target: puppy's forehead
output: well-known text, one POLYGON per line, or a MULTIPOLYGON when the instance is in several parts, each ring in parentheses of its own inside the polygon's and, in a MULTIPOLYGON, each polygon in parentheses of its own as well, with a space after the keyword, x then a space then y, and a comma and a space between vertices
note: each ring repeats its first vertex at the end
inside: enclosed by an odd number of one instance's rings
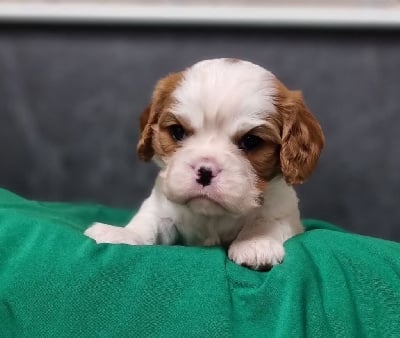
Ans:
POLYGON ((174 113, 187 121, 196 129, 214 126, 233 129, 248 128, 258 125, 264 121, 266 116, 275 112, 272 98, 276 92, 276 79, 273 74, 261 67, 246 61, 227 59, 203 60, 183 72, 183 77, 173 94, 175 100, 174 113))

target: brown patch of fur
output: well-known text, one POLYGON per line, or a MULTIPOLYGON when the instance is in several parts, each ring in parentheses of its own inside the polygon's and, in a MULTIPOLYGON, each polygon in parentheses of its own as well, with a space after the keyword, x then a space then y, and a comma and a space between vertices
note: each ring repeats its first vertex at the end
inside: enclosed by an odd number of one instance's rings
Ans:
POLYGON ((268 181, 269 181, 280 172, 279 167, 279 154, 280 146, 277 144, 271 144, 273 143, 264 145, 255 151, 249 153, 247 156, 253 167, 256 172, 258 179, 257 187, 262 188, 259 190, 264 190, 268 181))
POLYGON ((312 172, 315 167, 321 151, 324 145, 324 136, 321 128, 316 119, 307 108, 299 91, 290 91, 276 79, 277 93, 273 100, 281 119, 282 129, 282 142, 280 154, 280 165, 282 173, 287 183, 292 185, 302 183, 312 172))
POLYGON ((168 111, 162 112, 158 122, 157 131, 154 136, 153 141, 153 146, 154 150, 160 157, 164 157, 169 155, 176 151, 176 149, 180 147, 180 143, 175 140, 172 136, 170 130, 171 126, 176 125, 180 125, 184 128, 186 136, 193 134, 191 126, 184 121, 177 118, 173 113, 168 111))
POLYGON ((142 113, 140 117, 140 132, 142 133, 144 130, 150 118, 151 107, 150 103, 142 113))
POLYGON ((154 140, 153 145, 155 153, 159 155, 162 158, 171 154, 176 151, 177 148, 179 148, 179 144, 172 138, 168 130, 162 130, 157 133, 157 135, 154 140))
POLYGON ((253 150, 245 152, 245 155, 252 165, 256 173, 258 178, 256 186, 260 191, 264 191, 269 181, 280 172, 280 163, 279 156, 281 139, 280 138, 280 133, 279 120, 271 117, 267 120, 265 125, 259 126, 246 133, 260 137, 264 141, 260 146, 253 150))
POLYGON ((155 149, 153 147, 160 143, 156 141, 154 135, 157 130, 156 126, 162 114, 166 114, 168 108, 174 104, 174 100, 171 95, 177 87, 183 76, 181 72, 177 73, 173 73, 160 80, 157 84, 153 93, 152 102, 142 114, 140 119, 141 131, 141 135, 137 147, 137 151, 139 158, 145 161, 149 161, 153 157, 155 149))

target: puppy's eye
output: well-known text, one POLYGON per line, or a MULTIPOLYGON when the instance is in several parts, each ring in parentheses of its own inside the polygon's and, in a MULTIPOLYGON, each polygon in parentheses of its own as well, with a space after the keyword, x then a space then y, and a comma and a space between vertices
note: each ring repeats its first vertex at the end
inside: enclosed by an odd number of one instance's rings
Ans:
POLYGON ((185 131, 184 129, 181 125, 177 124, 176 124, 169 127, 170 133, 174 140, 179 141, 183 140, 183 139, 185 136, 185 131))
POLYGON ((263 140, 259 137, 255 135, 250 134, 246 134, 240 141, 239 146, 239 148, 246 151, 250 151, 255 149, 260 146, 263 142, 263 140))

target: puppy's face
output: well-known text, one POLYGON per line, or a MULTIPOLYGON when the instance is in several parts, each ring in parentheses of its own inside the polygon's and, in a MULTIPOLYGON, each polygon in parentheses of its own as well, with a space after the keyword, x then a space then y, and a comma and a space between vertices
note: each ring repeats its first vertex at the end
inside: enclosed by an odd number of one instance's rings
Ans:
POLYGON ((261 205, 269 181, 278 175, 283 175, 288 184, 297 184, 302 182, 313 170, 323 145, 323 136, 320 126, 305 106, 300 93, 287 90, 270 72, 256 65, 245 61, 225 59, 201 61, 183 72, 172 74, 159 81, 155 89, 151 103, 141 116, 141 138, 138 145, 138 156, 144 160, 154 159, 160 166, 164 193, 171 201, 187 206, 195 212, 207 215, 220 215, 227 214, 242 215, 261 205))

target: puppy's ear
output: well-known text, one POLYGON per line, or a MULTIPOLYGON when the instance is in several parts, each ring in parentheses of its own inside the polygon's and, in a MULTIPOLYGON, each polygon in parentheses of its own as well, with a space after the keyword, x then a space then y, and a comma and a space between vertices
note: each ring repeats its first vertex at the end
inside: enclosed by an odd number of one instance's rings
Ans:
POLYGON ((145 161, 150 161, 154 154, 154 150, 152 144, 152 124, 156 122, 154 117, 152 113, 152 104, 149 104, 145 110, 142 113, 140 117, 140 129, 141 135, 137 147, 137 152, 139 159, 145 161))
POLYGON ((182 77, 182 73, 172 73, 158 81, 154 90, 152 100, 151 102, 141 115, 140 120, 140 129, 141 133, 137 148, 138 157, 142 160, 147 161, 151 160, 154 154, 153 140, 155 131, 154 130, 162 112, 175 103, 175 99, 171 95, 178 85, 182 77))
POLYGON ((289 91, 285 89, 283 95, 277 106, 282 118, 282 141, 280 155, 280 162, 282 174, 289 185, 300 184, 310 175, 315 167, 324 144, 324 136, 321 127, 315 118, 307 108, 302 97, 301 92, 297 91, 289 91))

